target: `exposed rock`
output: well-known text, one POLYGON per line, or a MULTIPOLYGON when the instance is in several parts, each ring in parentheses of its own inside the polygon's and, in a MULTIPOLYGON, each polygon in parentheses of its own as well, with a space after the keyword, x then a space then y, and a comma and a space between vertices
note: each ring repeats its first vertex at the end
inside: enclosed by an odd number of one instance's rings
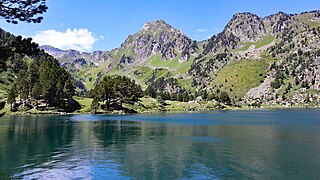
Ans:
POLYGON ((127 53, 126 56, 130 56, 134 59, 145 59, 149 58, 152 54, 160 54, 164 60, 171 60, 179 56, 183 52, 187 52, 178 58, 185 60, 189 58, 184 55, 187 53, 194 54, 198 51, 196 46, 189 46, 192 44, 192 40, 186 36, 183 32, 174 28, 166 23, 162 20, 157 20, 157 21, 145 23, 142 29, 137 33, 133 35, 128 36, 128 37, 118 50, 121 52, 127 52, 130 48, 130 53, 127 53))
POLYGON ((233 17, 227 25, 224 31, 226 33, 231 33, 235 36, 239 38, 241 42, 254 42, 260 39, 265 36, 266 36, 267 31, 261 18, 254 14, 250 13, 238 13, 233 16, 233 17))

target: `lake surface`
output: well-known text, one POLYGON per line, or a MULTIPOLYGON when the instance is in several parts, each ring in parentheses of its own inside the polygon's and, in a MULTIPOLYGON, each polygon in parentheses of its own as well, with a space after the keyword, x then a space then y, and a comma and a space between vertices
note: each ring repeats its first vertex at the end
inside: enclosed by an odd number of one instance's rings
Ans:
POLYGON ((118 116, 96 115, 44 116, 9 116, 0 118, 0 179, 142 179, 231 179, 235 178, 246 179, 319 179, 320 175, 320 110, 296 109, 292 110, 227 111, 220 111, 201 113, 167 114, 130 115, 118 116))

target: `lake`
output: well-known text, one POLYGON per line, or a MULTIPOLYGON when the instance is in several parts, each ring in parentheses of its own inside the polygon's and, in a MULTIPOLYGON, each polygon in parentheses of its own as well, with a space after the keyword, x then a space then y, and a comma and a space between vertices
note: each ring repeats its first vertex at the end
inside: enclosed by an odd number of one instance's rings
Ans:
POLYGON ((192 113, 123 115, 74 115, 58 116, 54 115, 28 116, 7 116, 0 118, 0 179, 143 179, 234 179, 318 179, 320 175, 320 110, 302 109, 293 109, 291 110, 220 111, 192 113))

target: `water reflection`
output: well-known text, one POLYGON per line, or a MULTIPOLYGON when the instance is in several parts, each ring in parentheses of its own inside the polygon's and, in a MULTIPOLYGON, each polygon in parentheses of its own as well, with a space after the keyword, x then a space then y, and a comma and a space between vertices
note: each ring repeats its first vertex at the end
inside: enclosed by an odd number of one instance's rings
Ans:
POLYGON ((13 116, 1 119, 0 128, 1 133, 0 136, 0 164, 1 170, 0 179, 5 179, 11 176, 16 171, 22 171, 27 168, 32 168, 39 164, 46 162, 50 159, 57 148, 67 146, 71 141, 73 137, 73 127, 68 125, 63 124, 59 121, 50 121, 51 117, 41 118, 34 116, 20 116, 18 117, 13 116))
POLYGON ((267 116, 256 115, 252 116, 248 114, 244 120, 239 119, 239 123, 234 123, 239 113, 233 112, 236 114, 223 113, 224 120, 218 119, 218 123, 213 119, 222 115, 220 114, 211 119, 212 114, 207 116, 202 114, 168 115, 160 115, 172 122, 146 121, 136 121, 136 116, 126 116, 114 117, 118 120, 99 120, 111 117, 101 116, 20 116, 6 117, 0 121, 0 179, 14 178, 33 179, 130 179, 204 179, 227 178, 299 178, 312 179, 320 175, 320 123, 314 118, 303 119, 307 123, 303 123, 293 114, 286 114, 285 118, 281 119, 281 114, 272 112, 267 116), (258 121, 266 123, 261 126, 258 121), (186 123, 182 123, 185 115, 186 123), (273 126, 269 122, 277 122, 273 126), (288 120, 283 120, 289 116, 288 120), (176 122, 175 117, 179 117, 176 122))

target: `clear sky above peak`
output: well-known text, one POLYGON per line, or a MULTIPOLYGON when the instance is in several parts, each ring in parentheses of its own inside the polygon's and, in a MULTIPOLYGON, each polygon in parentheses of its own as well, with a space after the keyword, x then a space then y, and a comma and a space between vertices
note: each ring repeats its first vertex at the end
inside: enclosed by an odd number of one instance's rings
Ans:
POLYGON ((140 30, 145 22, 161 19, 176 28, 182 31, 191 38, 197 40, 203 40, 222 31, 224 27, 234 14, 240 12, 251 12, 263 17, 281 11, 287 13, 297 13, 320 9, 320 1, 316 0, 240 0, 137 0, 98 0, 90 1, 80 0, 76 1, 72 0, 47 0, 48 10, 44 15, 44 21, 39 24, 34 24, 20 23, 17 25, 8 24, 4 20, 0 21, 0 27, 16 35, 30 36, 42 45, 47 44, 63 49, 67 49, 71 48, 84 51, 103 50, 110 50, 119 46, 126 39, 128 35, 133 34, 140 30))

